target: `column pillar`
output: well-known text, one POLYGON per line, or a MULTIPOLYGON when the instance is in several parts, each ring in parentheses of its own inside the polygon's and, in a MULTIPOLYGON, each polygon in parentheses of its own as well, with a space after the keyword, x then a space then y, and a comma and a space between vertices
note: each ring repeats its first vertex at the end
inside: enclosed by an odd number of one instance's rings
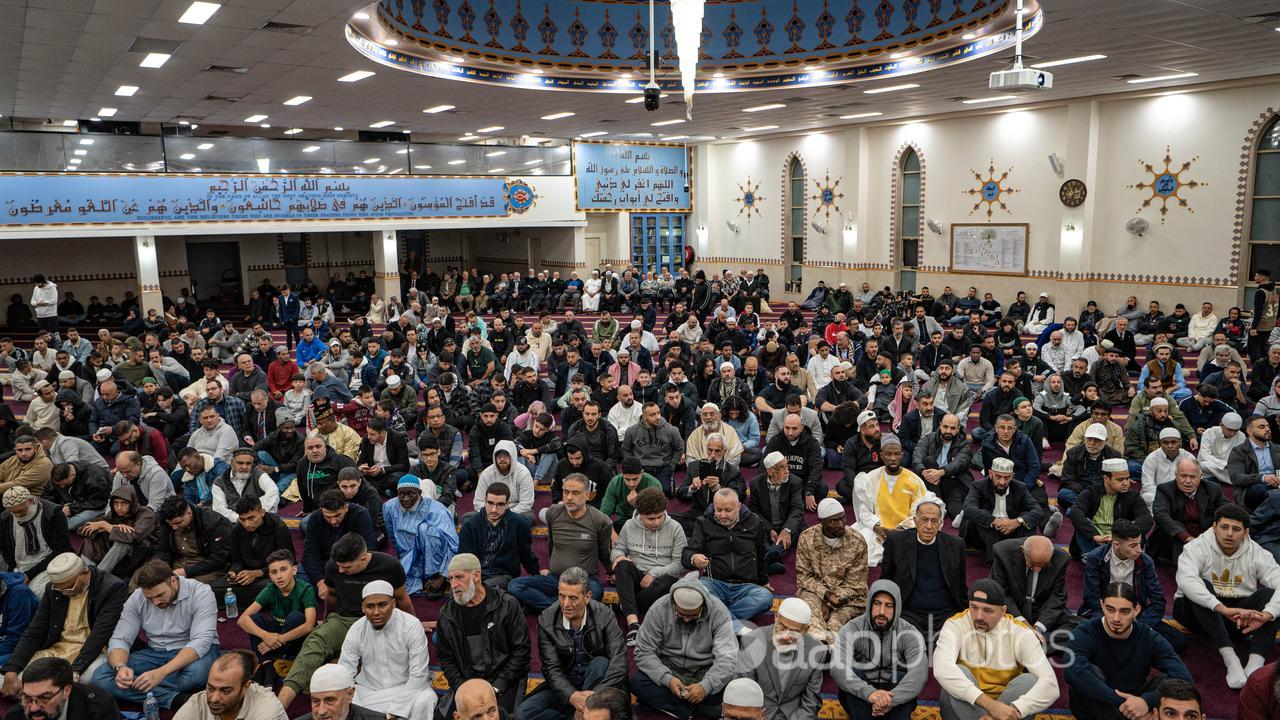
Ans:
POLYGON ((137 277, 139 302, 144 316, 148 310, 155 309, 158 313, 163 314, 163 296, 160 284, 158 263, 156 247, 156 237, 152 235, 139 235, 134 237, 135 262, 137 277))
POLYGON ((399 297, 401 290, 398 268, 398 236, 396 230, 381 230, 373 232, 373 248, 375 292, 385 301, 392 297, 399 297))

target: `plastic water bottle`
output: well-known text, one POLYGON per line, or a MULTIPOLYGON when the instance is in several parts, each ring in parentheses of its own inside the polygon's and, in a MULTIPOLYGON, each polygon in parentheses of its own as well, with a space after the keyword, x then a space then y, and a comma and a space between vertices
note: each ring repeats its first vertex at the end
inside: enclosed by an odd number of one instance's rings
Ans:
POLYGON ((159 720, 160 715, 160 711, 157 699, 152 692, 148 692, 143 707, 143 716, 144 720, 159 720))
POLYGON ((224 599, 226 619, 233 619, 237 618, 239 613, 238 610, 237 600, 233 590, 229 588, 226 593, 224 599))

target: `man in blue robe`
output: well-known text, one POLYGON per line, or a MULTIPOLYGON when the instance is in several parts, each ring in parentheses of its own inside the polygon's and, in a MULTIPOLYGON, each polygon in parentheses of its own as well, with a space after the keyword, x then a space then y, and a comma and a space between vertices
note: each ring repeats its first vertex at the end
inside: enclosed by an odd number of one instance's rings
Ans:
POLYGON ((406 574, 406 589, 409 593, 426 592, 429 597, 442 596, 447 585, 447 568, 458 548, 459 542, 454 519, 443 504, 422 495, 420 478, 406 473, 398 481, 396 498, 387 501, 383 507, 387 535, 391 540, 406 574))

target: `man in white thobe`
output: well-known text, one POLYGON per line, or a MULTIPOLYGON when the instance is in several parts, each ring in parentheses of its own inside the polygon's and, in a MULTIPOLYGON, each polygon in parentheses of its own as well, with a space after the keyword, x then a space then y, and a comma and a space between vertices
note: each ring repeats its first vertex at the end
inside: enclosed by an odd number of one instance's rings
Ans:
POLYGON ((1231 482, 1226 469, 1228 456, 1233 448, 1248 441, 1246 435, 1241 431, 1243 420, 1239 413, 1231 412, 1224 415, 1219 425, 1207 429, 1201 437, 1198 453, 1198 459, 1203 472, 1225 486, 1231 482))
POLYGON ((393 717, 411 720, 430 720, 434 717, 436 696, 428 669, 429 655, 427 638, 420 621, 412 615, 396 608, 393 588, 387 581, 377 580, 367 584, 362 591, 362 618, 352 625, 343 643, 339 662, 356 676, 354 704, 393 717))

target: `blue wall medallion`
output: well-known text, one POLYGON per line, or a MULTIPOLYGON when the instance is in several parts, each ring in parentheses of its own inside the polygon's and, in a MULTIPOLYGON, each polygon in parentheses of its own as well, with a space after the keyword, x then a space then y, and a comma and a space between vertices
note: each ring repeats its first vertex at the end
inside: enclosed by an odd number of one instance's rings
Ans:
POLYGON ((1166 146, 1166 152, 1163 158, 1163 167, 1138 159, 1150 179, 1127 186, 1136 189, 1149 191, 1149 195, 1144 198, 1138 211, 1151 206, 1158 200, 1160 204, 1161 223, 1164 223, 1171 202, 1192 212, 1188 198, 1182 196, 1183 189, 1195 189, 1208 183, 1188 178, 1186 174, 1199 156, 1195 156, 1174 169, 1170 146, 1166 146))
POLYGON ((993 158, 990 162, 985 178, 980 172, 971 170, 978 186, 961 192, 976 198, 976 202, 970 212, 971 215, 980 210, 985 203, 988 220, 993 216, 994 208, 998 206, 1002 210, 1010 213, 1005 196, 1019 192, 1016 188, 1010 187, 1007 183, 1012 167, 997 177, 993 158))

